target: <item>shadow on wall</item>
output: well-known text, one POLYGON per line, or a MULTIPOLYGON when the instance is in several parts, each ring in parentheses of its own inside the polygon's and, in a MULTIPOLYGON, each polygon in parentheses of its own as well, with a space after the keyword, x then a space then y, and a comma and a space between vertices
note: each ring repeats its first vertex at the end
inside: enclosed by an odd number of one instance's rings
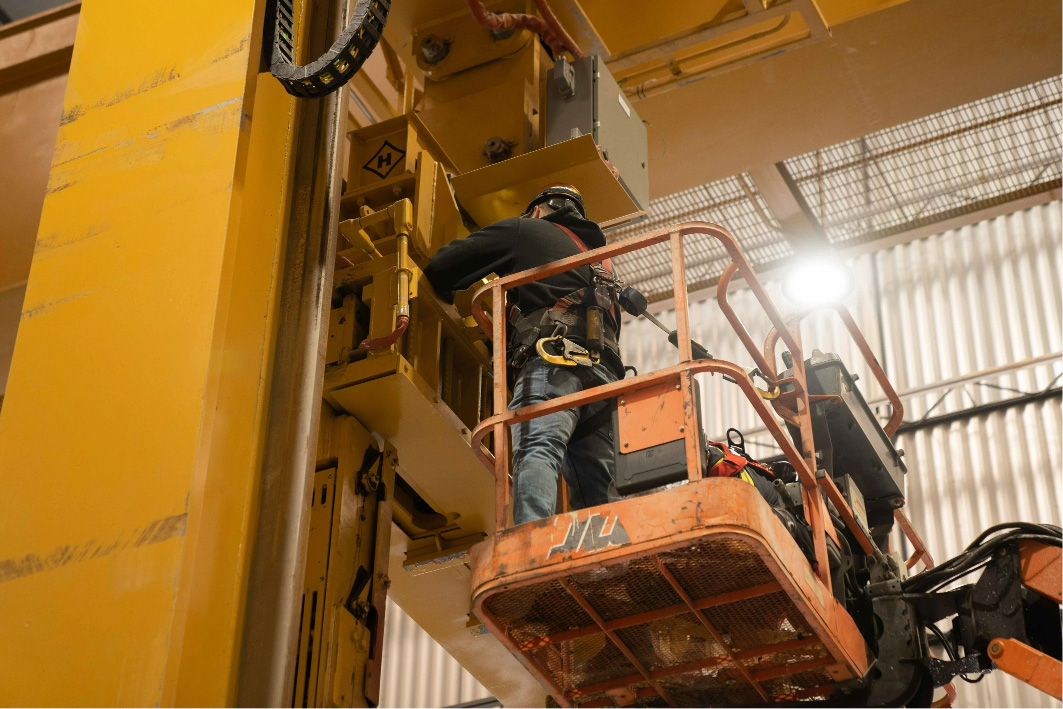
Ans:
POLYGON ((0 115, 5 116, 0 125, 0 194, 0 311, 0 403, 5 388, 47 185, 53 151, 58 131, 67 76, 81 3, 76 2, 24 19, 27 15, 57 5, 51 0, 13 2, 5 0, 0 6, 14 22, 0 26, 0 115))

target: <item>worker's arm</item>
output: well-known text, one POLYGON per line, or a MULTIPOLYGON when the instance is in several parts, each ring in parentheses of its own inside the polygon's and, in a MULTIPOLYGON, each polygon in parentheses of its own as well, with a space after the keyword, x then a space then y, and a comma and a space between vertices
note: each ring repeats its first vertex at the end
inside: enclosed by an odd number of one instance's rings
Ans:
POLYGON ((463 290, 492 273, 506 275, 512 272, 514 257, 519 236, 520 220, 516 218, 509 218, 488 226, 464 238, 450 242, 439 249, 424 270, 424 274, 440 297, 448 302, 452 303, 456 291, 463 290))

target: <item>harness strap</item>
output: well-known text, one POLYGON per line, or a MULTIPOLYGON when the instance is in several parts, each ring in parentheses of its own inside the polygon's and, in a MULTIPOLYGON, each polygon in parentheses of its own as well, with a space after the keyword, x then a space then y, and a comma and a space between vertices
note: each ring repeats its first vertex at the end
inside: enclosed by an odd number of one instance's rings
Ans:
MULTIPOLYGON (((586 244, 570 229, 560 224, 555 223, 553 224, 563 231, 577 247, 582 254, 589 250, 586 244)), ((607 271, 612 280, 617 278, 610 259, 607 258, 593 264, 607 271)), ((614 323, 618 326, 620 321, 618 316, 616 298, 611 298, 610 314, 613 318, 614 323)), ((593 282, 591 286, 593 289, 593 282)))
POLYGON ((755 461, 750 460, 734 452, 727 444, 718 442, 708 442, 709 449, 716 449, 714 456, 711 450, 708 454, 710 465, 708 473, 708 477, 733 477, 739 475, 749 467, 769 479, 774 479, 774 475, 769 468, 755 461), (721 457, 714 464, 710 461, 717 455, 721 457))

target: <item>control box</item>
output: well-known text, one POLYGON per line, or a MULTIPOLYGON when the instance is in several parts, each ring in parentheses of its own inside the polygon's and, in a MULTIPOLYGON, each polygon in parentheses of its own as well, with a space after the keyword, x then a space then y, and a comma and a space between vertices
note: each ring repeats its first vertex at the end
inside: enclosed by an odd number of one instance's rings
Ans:
POLYGON ((599 56, 593 54, 570 63, 559 58, 547 74, 545 135, 547 147, 590 134, 605 156, 619 172, 619 181, 641 210, 647 210, 649 199, 647 136, 645 125, 599 56))

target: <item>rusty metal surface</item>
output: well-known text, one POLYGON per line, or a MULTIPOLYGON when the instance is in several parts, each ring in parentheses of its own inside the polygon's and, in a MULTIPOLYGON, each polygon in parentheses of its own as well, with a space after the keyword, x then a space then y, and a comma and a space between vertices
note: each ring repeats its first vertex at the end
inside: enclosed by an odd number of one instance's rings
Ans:
POLYGON ((1063 602, 1061 587, 1063 587, 1063 565, 1060 548, 1031 541, 1024 541, 1019 544, 1021 577, 1024 584, 1041 594, 1053 599, 1058 603, 1063 602))
POLYGON ((659 384, 630 392, 618 399, 619 414, 618 419, 618 432, 621 452, 626 454, 655 446, 682 438, 685 430, 684 398, 677 381, 666 381, 659 384))
POLYGON ((473 549, 473 584, 476 613, 565 706, 594 704, 625 691, 649 701, 695 706, 706 702, 747 704, 793 699, 803 692, 825 694, 830 683, 866 671, 865 647, 859 631, 814 574, 798 548, 753 488, 730 479, 708 479, 658 493, 510 528, 473 549))

